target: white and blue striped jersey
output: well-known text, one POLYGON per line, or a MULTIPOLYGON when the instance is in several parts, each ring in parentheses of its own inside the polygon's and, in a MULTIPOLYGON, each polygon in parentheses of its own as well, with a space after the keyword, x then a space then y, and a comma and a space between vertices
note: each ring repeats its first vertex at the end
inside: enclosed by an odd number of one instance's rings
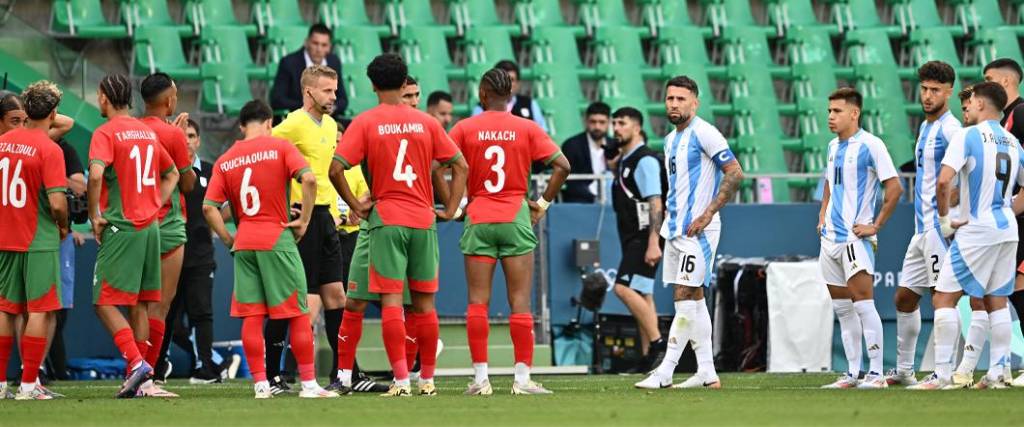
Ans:
MULTIPOLYGON (((668 172, 668 191, 666 201, 666 209, 668 217, 663 223, 660 233, 663 238, 670 239, 684 236, 692 221, 704 212, 717 195, 723 166, 735 160, 724 136, 713 126, 699 117, 694 117, 684 130, 674 130, 666 136, 664 145, 666 168, 668 172)), ((706 230, 720 230, 720 219, 717 212, 706 230)))
POLYGON ((830 192, 830 197, 825 211, 822 237, 836 243, 854 242, 860 239, 853 233, 853 225, 858 224, 872 224, 874 220, 876 200, 880 183, 898 175, 885 145, 880 139, 861 128, 853 137, 843 141, 836 138, 829 142, 827 167, 825 171, 826 184, 830 192))
POLYGON ((960 218, 969 221, 956 232, 955 239, 961 245, 987 245, 1018 240, 1017 225, 1011 205, 1014 185, 1024 185, 1024 154, 1016 138, 1000 126, 997 121, 990 120, 962 129, 950 143, 941 164, 958 172, 960 183, 960 218))
POLYGON ((943 158, 949 142, 962 128, 961 123, 948 111, 935 121, 931 122, 925 121, 921 123, 915 150, 916 174, 914 191, 915 223, 916 234, 920 234, 939 227, 939 218, 936 199, 936 186, 943 158))

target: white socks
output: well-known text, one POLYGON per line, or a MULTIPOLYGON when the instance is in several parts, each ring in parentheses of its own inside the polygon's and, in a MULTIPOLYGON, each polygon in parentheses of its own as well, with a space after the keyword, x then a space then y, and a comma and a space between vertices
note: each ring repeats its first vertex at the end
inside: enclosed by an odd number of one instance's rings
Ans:
POLYGON ((851 299, 833 299, 832 304, 840 325, 842 342, 848 363, 848 372, 855 378, 859 376, 861 365, 861 348, 862 330, 861 323, 851 299))
POLYGON ((690 339, 690 332, 692 323, 696 320, 697 312, 696 301, 677 301, 674 303, 675 309, 675 315, 672 322, 669 333, 666 355, 660 365, 656 368, 655 373, 663 379, 671 379, 682 353, 690 339))
POLYGON ((352 387, 352 374, 353 374, 352 370, 338 369, 338 377, 343 386, 352 387))
POLYGON ((473 363, 472 365, 474 372, 474 383, 478 384, 482 384, 486 381, 488 381, 488 363, 473 363))
POLYGON ((913 312, 907 313, 897 311, 897 372, 901 373, 914 371, 916 350, 916 346, 921 327, 921 319, 920 310, 916 308, 913 312))
POLYGON ((713 357, 712 324, 708 308, 705 299, 696 300, 696 317, 691 330, 691 340, 695 352, 698 368, 697 375, 707 382, 718 379, 717 378, 713 357))
POLYGON ((411 383, 409 378, 407 378, 403 380, 394 379, 395 386, 396 385, 402 387, 407 387, 411 386, 411 383))
POLYGON ((1009 362, 1007 358, 1009 351, 1012 336, 1011 323, 1011 318, 1008 306, 1002 309, 994 311, 989 314, 991 333, 990 363, 987 375, 989 379, 994 381, 1004 374, 1006 366, 1009 362))
POLYGON ((963 357, 956 371, 963 374, 972 373, 975 369, 979 360, 989 333, 989 328, 990 320, 989 313, 983 310, 972 311, 970 323, 964 347, 963 357))
POLYGON ((954 362, 954 346, 958 333, 958 318, 956 309, 952 308, 940 308, 935 310, 934 314, 935 358, 935 372, 938 377, 945 380, 950 380, 952 373, 952 366, 954 362))
POLYGON ((860 319, 861 325, 869 359, 869 371, 878 374, 883 374, 883 329, 881 320, 876 308, 873 300, 863 300, 852 303, 860 319))
POLYGON ((316 380, 311 380, 307 381, 301 381, 301 386, 303 390, 315 390, 319 388, 319 385, 316 380))
POLYGON ((517 384, 524 385, 528 384, 530 380, 530 368, 524 363, 515 363, 514 368, 514 380, 517 384))

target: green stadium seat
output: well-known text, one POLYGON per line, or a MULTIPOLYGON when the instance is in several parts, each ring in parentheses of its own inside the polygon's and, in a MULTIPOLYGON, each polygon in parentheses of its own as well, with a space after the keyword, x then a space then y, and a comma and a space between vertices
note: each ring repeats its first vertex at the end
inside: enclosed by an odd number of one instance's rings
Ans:
POLYGON ((251 54, 245 28, 236 26, 229 26, 225 27, 206 27, 199 39, 202 50, 203 63, 231 63, 237 65, 246 71, 248 77, 264 80, 272 77, 267 67, 255 64, 251 54))
MULTIPOLYGON (((692 20, 689 14, 688 5, 689 2, 685 0, 637 0, 641 7, 642 23, 647 26, 652 37, 658 37, 663 28, 684 27, 696 27, 692 20)), ((710 36, 712 31, 710 27, 700 27, 700 34, 704 37, 710 36)))
POLYGON ((569 138, 578 134, 583 131, 583 120, 580 107, 576 103, 570 102, 564 102, 560 100, 548 98, 549 99, 537 99, 538 103, 544 114, 548 129, 548 133, 556 143, 560 144, 569 138))
POLYGON ((843 41, 843 45, 846 51, 846 57, 849 63, 853 65, 868 64, 888 64, 895 65, 897 62, 892 50, 887 32, 883 29, 873 28, 875 29, 861 29, 853 30, 847 33, 843 41))
POLYGON ((344 28, 344 31, 338 31, 334 33, 334 48, 341 61, 344 66, 349 66, 358 64, 364 67, 371 62, 373 58, 383 53, 383 50, 378 30, 371 27, 356 26, 344 28))
POLYGON ((955 8, 955 18, 957 23, 960 24, 965 33, 972 33, 982 28, 993 28, 1008 25, 1003 16, 998 0, 951 0, 946 3, 955 8))
POLYGON ((259 33, 265 35, 269 34, 269 29, 275 27, 309 27, 309 23, 304 18, 298 2, 298 0, 256 0, 252 6, 252 21, 256 24, 259 33))
POLYGON ((598 64, 628 64, 634 66, 634 72, 638 68, 642 71, 647 71, 648 67, 641 38, 641 33, 646 31, 636 27, 605 26, 597 29, 593 41, 598 64))
MULTIPOLYGON (((648 98, 645 84, 643 77, 637 73, 635 65, 619 63, 621 64, 601 64, 596 67, 596 71, 598 76, 598 94, 601 99, 610 98, 642 98, 646 100, 648 98)), ((637 105, 633 107, 644 110, 649 102, 649 101, 645 101, 642 105, 637 105)))
POLYGON ((980 67, 964 67, 959 57, 952 35, 946 28, 928 28, 915 30, 910 36, 909 44, 913 65, 918 67, 931 60, 938 60, 948 63, 956 69, 958 76, 970 80, 980 80, 980 67))
POLYGON ((879 28, 883 29, 889 34, 895 36, 901 34, 901 30, 898 26, 890 25, 883 23, 878 13, 874 0, 828 0, 832 5, 832 12, 831 16, 832 22, 838 26, 840 32, 845 32, 857 29, 879 28))
POLYGON ((585 106, 587 102, 580 85, 580 79, 576 69, 553 63, 535 63, 533 67, 533 80, 532 84, 533 96, 537 99, 559 100, 579 106, 585 106))
POLYGON ((373 89, 372 84, 365 76, 365 71, 366 65, 359 67, 346 69, 342 76, 349 102, 346 114, 349 117, 353 117, 377 105, 378 99, 376 94, 373 89))
POLYGON ((504 23, 498 16, 493 0, 450 0, 449 4, 450 20, 455 24, 457 35, 465 35, 468 29, 474 28, 503 29, 516 36, 521 35, 521 30, 519 26, 504 23))
POLYGON ((446 70, 446 75, 455 78, 464 78, 464 73, 461 69, 455 68, 450 56, 446 39, 446 30, 438 26, 411 26, 402 28, 398 43, 401 48, 401 54, 410 66, 417 64, 423 64, 433 68, 436 75, 439 70, 446 70))
POLYGON ((595 76, 594 72, 585 68, 580 58, 575 36, 576 32, 572 27, 540 27, 533 30, 528 43, 534 64, 543 63, 552 63, 576 70, 582 78, 590 78, 595 76))
POLYGON ((517 57, 512 43, 511 36, 507 31, 501 28, 486 28, 474 27, 468 29, 462 41, 464 48, 467 64, 484 64, 491 66, 504 59, 513 59, 517 57))
POLYGON ((228 62, 224 63, 205 63, 200 67, 203 81, 201 88, 200 102, 200 110, 206 112, 214 112, 225 115, 237 116, 245 103, 253 99, 253 95, 249 84, 249 80, 246 76, 246 67, 236 63, 228 62))
MULTIPOLYGON (((676 76, 687 76, 696 82, 698 87, 698 95, 699 105, 697 114, 710 123, 714 123, 715 116, 721 115, 725 115, 731 111, 731 106, 728 104, 722 104, 716 101, 713 93, 707 68, 703 65, 691 62, 685 62, 674 64, 667 64, 662 67, 662 79, 667 80, 676 76)), ((660 113, 664 113, 664 105, 659 109, 652 109, 660 113)))
POLYGON ((514 4, 516 20, 522 30, 523 34, 532 34, 535 28, 545 27, 562 27, 571 28, 575 37, 580 37, 585 35, 585 29, 581 26, 569 25, 563 17, 559 0, 519 0, 514 4))
POLYGON ((277 69, 277 65, 283 57, 301 48, 308 35, 308 27, 304 25, 300 26, 294 26, 276 25, 267 28, 267 32, 263 41, 266 48, 266 54, 267 68, 273 72, 277 69))
MULTIPOLYGON (((493 67, 493 63, 472 63, 466 65, 465 70, 466 76, 467 102, 463 105, 459 104, 455 104, 456 108, 460 107, 465 108, 468 112, 473 107, 479 104, 479 83, 483 74, 493 67)), ((537 83, 533 83, 535 88, 537 83)))
POLYGON ((136 29, 133 39, 134 60, 133 65, 133 75, 147 75, 157 71, 163 71, 175 79, 192 80, 200 80, 200 71, 198 67, 189 64, 184 51, 178 29, 174 27, 152 26, 144 26, 136 29))
POLYGON ((316 7, 317 11, 318 19, 330 28, 335 29, 343 28, 347 31, 354 27, 367 27, 375 29, 381 36, 390 35, 391 31, 389 27, 384 25, 377 25, 370 21, 366 10, 366 6, 364 0, 318 0, 316 7))
POLYGON ((129 31, 129 35, 134 35, 134 30, 142 26, 148 27, 157 26, 175 28, 181 36, 187 36, 192 35, 192 28, 187 25, 182 25, 174 21, 170 14, 166 0, 120 0, 120 10, 122 19, 129 31))
MULTIPOLYGON (((415 63, 409 65, 409 75, 416 79, 425 103, 426 94, 429 94, 435 91, 443 91, 451 93, 448 77, 445 73, 439 73, 437 68, 429 63, 415 63)), ((461 74, 457 77, 464 78, 464 69, 457 69, 461 74)))
POLYGON ((623 27, 628 27, 633 25, 629 20, 629 16, 626 11, 622 0, 576 0, 578 4, 577 13, 588 35, 594 35, 597 29, 608 26, 623 27))
POLYGON ((430 0, 389 0, 385 5, 385 16, 392 35, 400 35, 405 27, 424 27, 435 26, 443 29, 446 36, 455 36, 455 27, 450 25, 439 25, 434 16, 430 0))
POLYGON ((184 4, 185 17, 186 21, 193 27, 194 34, 202 34, 208 27, 216 27, 219 29, 229 27, 237 27, 242 29, 247 37, 252 37, 258 35, 257 25, 253 24, 243 24, 238 21, 234 13, 234 8, 231 0, 189 0, 184 4))
POLYGON ((104 15, 100 0, 54 0, 52 8, 50 27, 50 32, 55 36, 69 36, 88 39, 116 39, 128 37, 128 29, 123 25, 110 23, 104 15))
POLYGON ((767 13, 769 20, 775 27, 777 35, 781 36, 787 34, 791 29, 802 28, 806 29, 819 27, 828 29, 833 34, 838 32, 838 28, 834 26, 824 24, 817 19, 811 0, 766 0, 767 13))
POLYGON ((767 70, 773 75, 786 75, 790 72, 786 67, 775 65, 773 61, 773 56, 768 44, 763 28, 744 26, 731 26, 725 28, 718 42, 724 45, 725 60, 726 64, 756 64, 762 66, 761 72, 767 70))
POLYGON ((701 35, 702 30, 695 27, 662 27, 655 41, 661 61, 662 66, 686 63, 695 63, 702 64, 707 70, 707 74, 718 77, 724 76, 725 67, 713 64, 709 56, 701 35))
POLYGON ((749 1, 745 0, 700 0, 705 10, 705 19, 712 28, 712 31, 715 36, 722 34, 723 29, 734 26, 755 27, 761 26, 753 17, 749 1))
POLYGON ((948 26, 941 17, 935 1, 931 0, 889 0, 894 3, 892 7, 892 13, 894 21, 899 25, 903 34, 908 34, 918 29, 927 28, 946 28, 958 35, 963 35, 962 28, 955 26, 948 26))
POLYGON ((789 29, 783 41, 787 49, 790 64, 828 64, 833 65, 837 64, 834 53, 829 30, 818 27, 798 27, 789 29))
POLYGON ((1017 34, 1012 28, 1006 27, 998 28, 983 28, 975 32, 971 44, 974 48, 974 57, 977 61, 976 64, 982 66, 998 58, 1008 57, 1015 60, 1019 63, 1024 63, 1024 56, 1022 56, 1021 50, 1017 34))
POLYGON ((902 96, 883 96, 887 94, 903 94, 902 84, 894 64, 867 64, 855 66, 856 86, 864 96, 862 119, 862 126, 885 142, 895 163, 900 164, 912 158, 913 134, 906 116, 907 109, 902 96))

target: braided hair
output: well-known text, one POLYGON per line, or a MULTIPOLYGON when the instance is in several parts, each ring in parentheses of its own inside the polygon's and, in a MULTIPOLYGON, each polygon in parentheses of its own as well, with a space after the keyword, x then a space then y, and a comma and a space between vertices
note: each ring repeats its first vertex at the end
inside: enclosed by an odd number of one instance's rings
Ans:
POLYGON ((509 98, 512 94, 512 80, 507 71, 497 68, 493 68, 489 70, 482 76, 480 84, 487 91, 495 95, 500 98, 509 98))
POLYGON ((108 99, 112 107, 118 109, 131 108, 132 94, 131 84, 128 78, 121 74, 110 74, 102 78, 99 84, 99 89, 108 99))

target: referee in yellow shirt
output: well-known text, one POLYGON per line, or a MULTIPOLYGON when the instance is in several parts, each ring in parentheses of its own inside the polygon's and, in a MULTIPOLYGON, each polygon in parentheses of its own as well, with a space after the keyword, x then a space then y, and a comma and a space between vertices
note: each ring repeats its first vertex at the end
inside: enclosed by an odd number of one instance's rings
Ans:
MULTIPOLYGON (((337 73, 331 68, 320 65, 314 65, 305 69, 301 77, 303 105, 300 109, 289 113, 285 119, 273 129, 273 136, 287 140, 296 146, 308 162, 317 180, 317 190, 314 211, 305 235, 297 244, 305 271, 308 291, 307 302, 311 319, 315 321, 323 307, 326 332, 335 360, 337 356, 336 339, 345 302, 345 293, 343 284, 341 247, 332 210, 336 210, 337 194, 330 182, 328 172, 338 140, 338 125, 331 116, 334 106, 339 82, 337 73)), ((286 383, 280 380, 280 357, 285 346, 286 322, 270 321, 267 326, 266 335, 267 360, 267 376, 270 380, 272 392, 276 394, 290 390, 286 383)), ((300 202, 301 188, 298 183, 294 183, 290 192, 293 204, 300 202)))

